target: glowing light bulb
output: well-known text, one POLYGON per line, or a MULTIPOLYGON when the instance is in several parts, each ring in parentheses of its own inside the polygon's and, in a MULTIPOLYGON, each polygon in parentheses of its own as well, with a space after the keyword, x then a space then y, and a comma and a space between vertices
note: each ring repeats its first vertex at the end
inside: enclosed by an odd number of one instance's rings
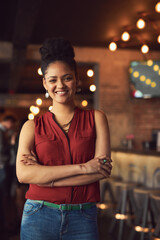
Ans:
POLYGON ((35 119, 34 118, 34 117, 33 113, 29 113, 28 115, 28 119, 31 120, 35 119))
POLYGON ((40 110, 39 107, 34 107, 33 114, 35 114, 35 115, 39 113, 40 110))
POLYGON ((112 51, 116 51, 117 47, 117 44, 115 42, 111 42, 109 45, 109 50, 112 51))
POLYGON ((42 106, 42 100, 43 99, 39 98, 36 100, 36 104, 40 106, 41 104, 42 106))
POLYGON ((146 77, 143 75, 140 76, 140 81, 142 81, 142 82, 146 80, 146 77))
POLYGON ((35 115, 39 113, 40 110, 39 107, 33 106, 33 104, 30 108, 30 110, 34 115, 35 113, 35 115))
POLYGON ((151 85, 152 88, 156 87, 156 82, 152 82, 151 85))
POLYGON ((91 84, 89 88, 91 92, 95 92, 96 91, 96 87, 93 83, 92 86, 91 84))
POLYGON ((49 109, 50 112, 52 110, 52 106, 49 106, 48 110, 49 109))
POLYGON ((153 61, 152 60, 148 60, 147 63, 148 66, 152 66, 153 65, 153 61))
POLYGON ((146 79, 146 84, 149 85, 151 84, 151 80, 150 79, 146 79))
POLYGON ((149 47, 148 46, 144 44, 141 48, 141 52, 145 54, 149 52, 149 47))
POLYGON ((30 106, 30 110, 33 114, 34 108, 35 106, 31 105, 33 106, 30 106))
POLYGON ((41 67, 40 69, 39 67, 37 71, 39 75, 42 75, 42 72, 41 67))
POLYGON ((139 19, 136 24, 137 28, 142 29, 145 27, 145 21, 143 19, 139 19))
POLYGON ((155 11, 159 13, 160 13, 160 2, 158 2, 155 7, 155 11))
POLYGON ((159 71, 159 66, 158 65, 154 65, 153 68, 154 71, 159 71))
POLYGON ((91 69, 90 68, 87 72, 87 76, 89 77, 93 77, 94 73, 95 72, 91 69))
POLYGON ((128 32, 124 32, 121 36, 122 40, 124 41, 128 41, 130 38, 130 34, 128 32))
POLYGON ((137 78, 139 77, 139 72, 137 71, 136 70, 133 74, 134 77, 137 78))
POLYGON ((158 43, 160 43, 160 35, 158 35, 157 40, 158 43))
POLYGON ((87 100, 83 100, 81 103, 83 107, 86 107, 88 104, 87 100))

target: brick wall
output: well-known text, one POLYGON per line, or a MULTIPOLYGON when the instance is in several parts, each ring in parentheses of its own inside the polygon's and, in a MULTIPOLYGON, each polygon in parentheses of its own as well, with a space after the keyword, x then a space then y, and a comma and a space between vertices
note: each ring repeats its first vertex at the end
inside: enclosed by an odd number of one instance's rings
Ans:
POLYGON ((129 93, 129 77, 128 70, 130 61, 135 60, 144 60, 144 56, 148 59, 160 59, 160 52, 153 52, 149 53, 145 56, 138 51, 130 50, 119 50, 115 52, 111 52, 107 49, 101 48, 82 48, 76 47, 76 57, 78 61, 90 62, 94 62, 99 64, 99 108, 103 110, 107 115, 108 117, 111 135, 111 141, 112 147, 119 147, 123 138, 128 134, 135 134, 135 147, 140 149, 142 146, 142 142, 151 139, 151 133, 152 129, 160 129, 160 99, 131 99, 129 93))

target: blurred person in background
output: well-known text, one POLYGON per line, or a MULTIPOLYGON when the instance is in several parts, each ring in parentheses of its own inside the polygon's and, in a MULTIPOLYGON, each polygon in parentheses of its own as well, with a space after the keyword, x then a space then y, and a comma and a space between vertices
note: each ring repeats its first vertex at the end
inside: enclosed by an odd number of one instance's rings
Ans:
POLYGON ((16 119, 12 115, 8 115, 4 117, 3 118, 0 122, 0 230, 3 231, 7 223, 6 222, 4 207, 4 198, 8 193, 8 186, 7 182, 8 168, 11 158, 11 140, 9 132, 12 128, 13 129, 16 119))

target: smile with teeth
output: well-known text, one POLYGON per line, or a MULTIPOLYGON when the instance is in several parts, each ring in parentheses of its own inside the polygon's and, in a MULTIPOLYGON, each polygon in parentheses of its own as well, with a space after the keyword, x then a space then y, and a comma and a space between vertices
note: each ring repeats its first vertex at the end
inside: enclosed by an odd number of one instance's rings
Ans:
POLYGON ((64 95, 69 91, 63 91, 65 90, 61 91, 56 91, 55 93, 58 95, 64 95))

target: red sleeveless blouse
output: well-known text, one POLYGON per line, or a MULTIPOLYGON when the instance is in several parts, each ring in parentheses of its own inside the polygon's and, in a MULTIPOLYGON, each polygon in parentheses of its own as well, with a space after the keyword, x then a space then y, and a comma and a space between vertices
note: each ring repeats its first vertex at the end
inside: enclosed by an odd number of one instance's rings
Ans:
MULTIPOLYGON (((35 118, 35 145, 36 153, 40 163, 43 165, 53 166, 75 164, 84 163, 94 158, 95 150, 96 134, 95 127, 94 114, 94 110, 83 110, 77 107, 76 106, 75 111, 68 133, 66 134, 56 122, 54 119, 54 114, 47 112, 39 117, 35 118)), ((96 202, 100 201, 99 182, 97 182, 86 185, 70 187, 40 187, 34 184, 30 184, 29 189, 26 194, 26 198, 34 200, 42 200, 50 202, 57 204, 76 204, 90 202, 96 202)))

